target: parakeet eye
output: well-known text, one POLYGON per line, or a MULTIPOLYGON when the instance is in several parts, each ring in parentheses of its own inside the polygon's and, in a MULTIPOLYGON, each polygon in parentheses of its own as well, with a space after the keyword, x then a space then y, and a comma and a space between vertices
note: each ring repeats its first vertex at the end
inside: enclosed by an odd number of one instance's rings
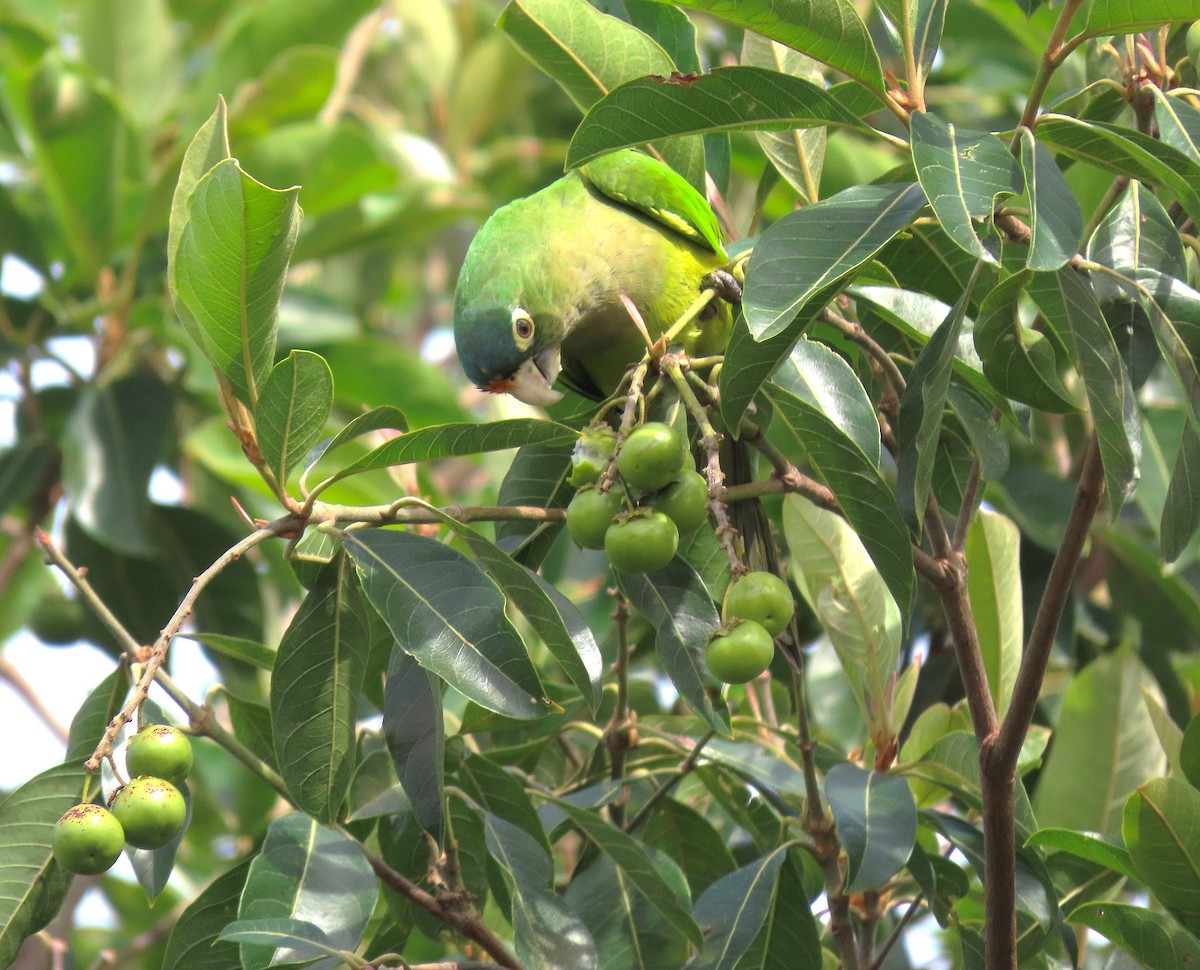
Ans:
POLYGON ((526 311, 518 307, 512 312, 512 321, 513 335, 519 349, 524 350, 530 345, 535 331, 535 325, 533 320, 526 311))

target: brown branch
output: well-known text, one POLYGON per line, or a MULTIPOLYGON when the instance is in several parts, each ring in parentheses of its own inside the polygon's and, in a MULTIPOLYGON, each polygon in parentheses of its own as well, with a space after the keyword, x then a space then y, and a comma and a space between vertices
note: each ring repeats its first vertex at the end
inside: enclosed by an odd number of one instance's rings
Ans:
POLYGON ((827 307, 819 314, 819 319, 831 326, 847 339, 863 348, 871 359, 879 366, 892 393, 898 398, 902 396, 906 386, 906 381, 890 353, 885 349, 866 332, 861 325, 842 316, 827 307))
POLYGON ((1009 706, 998 736, 988 753, 988 764, 999 766, 1015 766, 1021 746, 1032 720, 1056 631, 1071 591, 1076 569, 1104 491, 1104 469, 1094 433, 1089 442, 1077 486, 1076 495, 1059 548, 1051 567, 1043 594, 1025 646, 1009 706))
POLYGON ((415 884, 393 868, 380 856, 364 848, 364 854, 379 879, 392 890, 408 899, 484 949, 498 965, 506 970, 524 970, 523 966, 489 927, 485 925, 473 906, 460 908, 447 906, 430 893, 415 884))
POLYGON ((109 629, 114 633, 132 659, 145 662, 145 668, 126 703, 110 722, 85 767, 90 772, 94 772, 105 758, 111 755, 114 741, 123 726, 130 721, 138 708, 145 699, 159 669, 165 661, 171 643, 189 616, 199 595, 225 568, 261 542, 278 537, 284 530, 293 526, 292 517, 287 516, 277 522, 257 530, 241 540, 220 556, 196 578, 146 656, 146 652, 102 602, 82 573, 61 552, 46 533, 39 530, 35 537, 49 558, 68 578, 109 629))

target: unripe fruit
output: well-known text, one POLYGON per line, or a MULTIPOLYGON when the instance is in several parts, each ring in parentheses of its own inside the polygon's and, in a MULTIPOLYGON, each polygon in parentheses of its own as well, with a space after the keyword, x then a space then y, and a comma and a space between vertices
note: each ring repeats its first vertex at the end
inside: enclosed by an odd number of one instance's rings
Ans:
POLYGON ((636 428, 622 445, 616 461, 617 468, 623 478, 631 487, 647 491, 656 491, 665 487, 675 480, 683 468, 685 455, 685 445, 681 436, 671 426, 658 422, 649 422, 636 428))
POLYGON ((70 808, 53 827, 52 846, 54 858, 67 871, 83 875, 95 875, 105 872, 115 863, 125 845, 125 836, 121 824, 111 812, 98 804, 84 803, 70 808))
POLYGON ((674 521, 681 535, 690 533, 708 521, 708 483, 704 476, 694 471, 685 470, 676 481, 672 483, 651 501, 655 509, 665 514, 674 521))
POLYGON ((1196 75, 1200 76, 1200 20, 1196 20, 1189 28, 1186 35, 1186 49, 1196 75))
POLYGON ((705 659, 711 673, 718 679, 727 683, 745 683, 756 678, 766 670, 774 656, 774 640, 770 633, 758 623, 750 620, 740 620, 733 628, 716 630, 705 648, 705 659))
POLYGON ((53 646, 62 646, 74 643, 82 637, 84 621, 84 607, 78 599, 68 597, 59 589, 53 588, 42 595, 34 607, 29 618, 29 629, 43 643, 53 646))
POLYGON ((596 482, 604 470, 615 445, 616 437, 614 432, 607 428, 587 428, 576 442, 572 456, 572 470, 567 482, 575 488, 596 482))
POLYGON ((611 564, 620 571, 633 574, 649 572, 667 565, 674 556, 678 546, 678 531, 673 521, 661 512, 647 513, 640 511, 627 516, 622 516, 607 530, 604 543, 605 552, 611 564))
POLYGON ((582 548, 603 549, 605 544, 605 535, 614 518, 625 506, 620 488, 614 488, 602 493, 590 487, 576 493, 569 504, 566 513, 566 525, 573 541, 582 548))
POLYGON ((771 635, 778 635, 784 631, 791 619, 794 609, 794 600, 786 583, 773 573, 760 571, 746 574, 735 581, 728 590, 724 604, 726 617, 752 620, 763 626, 771 635))
POLYGON ((172 726, 159 724, 146 727, 129 740, 126 750, 126 767, 129 775, 158 777, 173 782, 179 782, 186 778, 193 764, 193 756, 190 742, 187 736, 172 726))
POLYGON ((143 776, 134 779, 118 791, 111 804, 111 810, 123 827, 126 841, 137 848, 156 849, 170 842, 182 830, 186 817, 186 805, 183 795, 175 786, 161 778, 143 776))

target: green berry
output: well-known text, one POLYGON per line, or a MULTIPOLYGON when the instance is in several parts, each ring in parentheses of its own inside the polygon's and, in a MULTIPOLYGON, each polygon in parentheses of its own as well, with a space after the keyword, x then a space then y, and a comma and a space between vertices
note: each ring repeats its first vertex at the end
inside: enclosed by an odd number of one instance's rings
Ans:
POLYGON ((593 488, 589 487, 576 493, 569 504, 566 513, 566 523, 568 531, 575 543, 583 548, 602 549, 605 544, 605 535, 615 516, 625 507, 621 491, 618 487, 602 493, 593 488))
POLYGON ((682 437, 670 426, 659 422, 648 422, 635 429, 621 447, 616 460, 617 468, 623 478, 631 487, 646 491, 656 491, 664 488, 678 477, 684 465, 685 449, 682 437))
POLYGON ((731 628, 717 630, 710 639, 705 650, 706 663, 713 676, 726 683, 745 683, 756 678, 766 670, 774 656, 774 640, 770 633, 758 623, 750 620, 741 620, 731 628))
POLYGON ((123 827, 126 841, 137 848, 156 849, 170 842, 182 830, 186 817, 186 803, 181 792, 169 782, 160 778, 143 776, 134 779, 118 791, 111 804, 111 810, 123 827))
POLYGON ((104 807, 90 802, 73 806, 55 824, 52 837, 52 849, 55 860, 67 871, 83 875, 96 875, 107 871, 117 860, 125 844, 125 835, 118 819, 104 807))
POLYGON ((760 624, 773 636, 782 633, 790 622, 794 609, 794 600, 786 583, 772 572, 750 572, 735 581, 728 590, 724 604, 725 615, 730 618, 752 620, 760 624))
POLYGON ((616 438, 615 433, 607 428, 588 428, 576 442, 572 456, 572 470, 567 482, 576 488, 596 482, 604 470, 614 449, 616 438))
POLYGON ((159 724, 146 727, 129 740, 126 751, 126 768, 131 776, 149 776, 162 778, 172 782, 179 782, 186 778, 192 766, 193 756, 190 742, 187 736, 172 726, 159 724))
POLYGON ((604 542, 604 549, 611 564, 620 571, 633 574, 649 572, 667 565, 673 559, 678 547, 678 530, 674 522, 663 513, 639 511, 619 518, 608 528, 604 542))
POLYGON ((665 514, 674 521, 681 535, 692 532, 708 521, 708 483, 704 476, 694 471, 684 470, 678 479, 669 485, 658 495, 652 499, 652 504, 655 509, 665 514))

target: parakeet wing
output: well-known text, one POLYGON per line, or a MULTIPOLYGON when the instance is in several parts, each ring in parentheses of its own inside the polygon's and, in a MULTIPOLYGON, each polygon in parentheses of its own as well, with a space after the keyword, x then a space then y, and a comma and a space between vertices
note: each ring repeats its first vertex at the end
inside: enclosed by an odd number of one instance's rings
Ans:
POLYGON ((718 221, 707 201, 680 175, 664 163, 648 155, 632 150, 624 150, 603 156, 581 167, 580 174, 603 194, 621 204, 634 208, 702 247, 710 250, 723 259, 727 258, 718 221))

